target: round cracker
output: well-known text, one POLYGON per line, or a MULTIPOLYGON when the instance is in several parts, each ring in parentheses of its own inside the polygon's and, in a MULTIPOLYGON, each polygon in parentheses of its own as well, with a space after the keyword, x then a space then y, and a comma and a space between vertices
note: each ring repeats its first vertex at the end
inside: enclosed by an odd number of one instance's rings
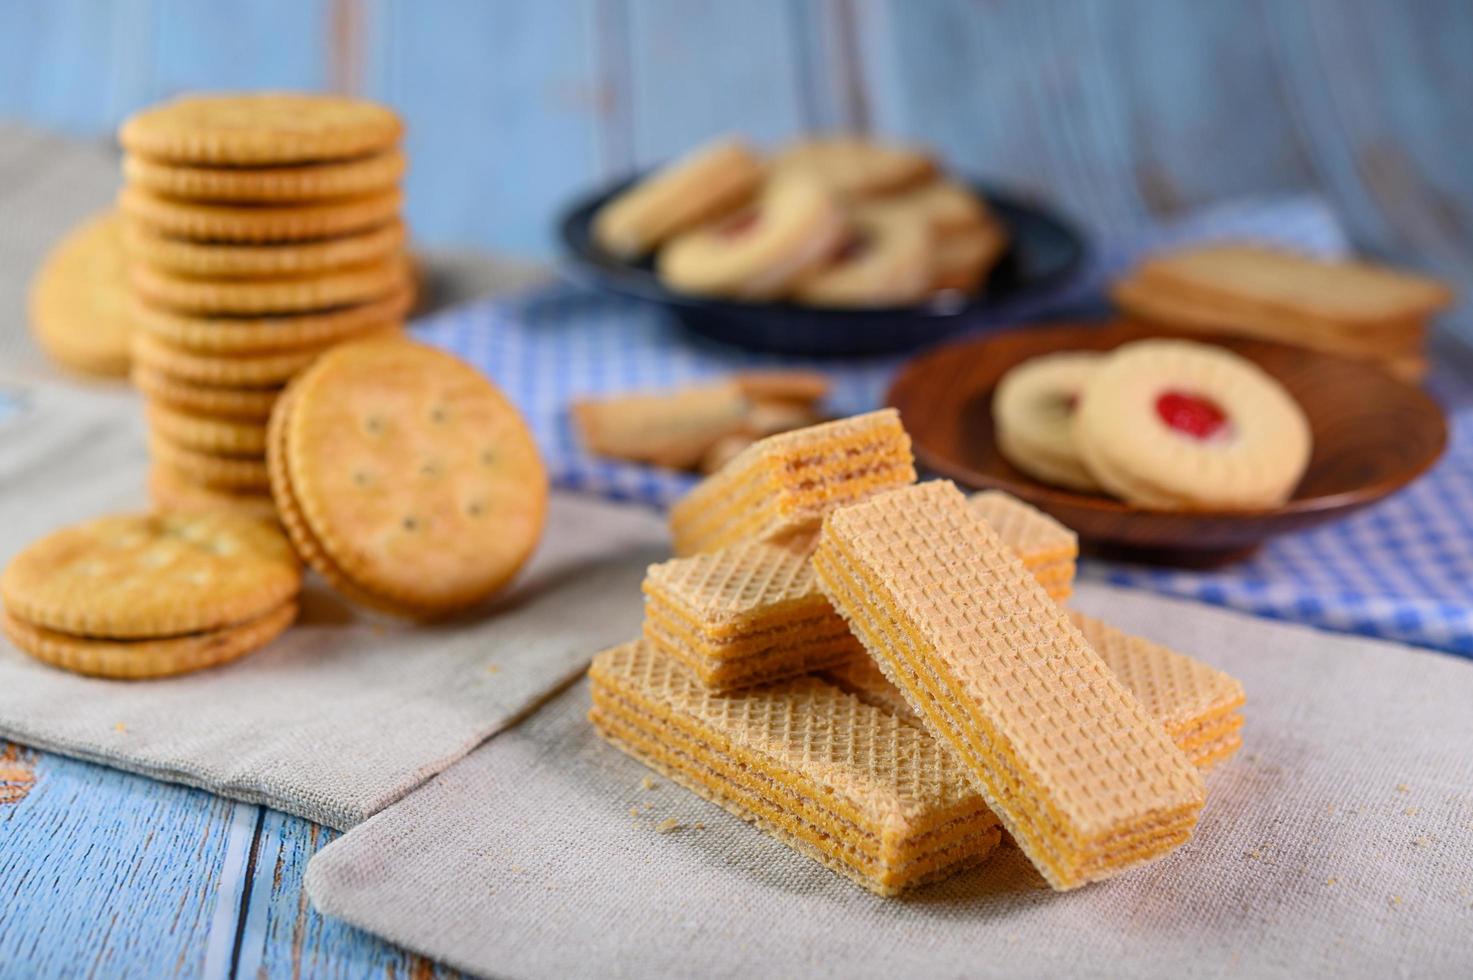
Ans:
POLYGON ((504 586, 529 556, 541 534, 547 506, 548 479, 532 436, 519 412, 492 383, 469 364, 434 348, 400 338, 364 340, 336 347, 292 384, 288 398, 273 414, 284 426, 279 447, 294 507, 325 557, 360 591, 381 600, 378 604, 416 615, 437 614, 473 604, 504 586))
POLYGON ((402 254, 365 265, 302 276, 225 281, 180 277, 142 263, 135 264, 131 271, 131 281, 138 294, 147 302, 182 312, 209 315, 254 315, 309 312, 365 303, 407 290, 410 283, 409 265, 402 254))
POLYGON ((208 167, 171 164, 132 154, 124 156, 123 171, 125 182, 160 195, 199 201, 250 203, 314 201, 329 198, 357 196, 385 191, 395 187, 406 169, 405 157, 396 150, 346 161, 264 168, 208 167))
POLYGON ((262 490, 234 490, 212 487, 191 481, 167 466, 157 465, 150 468, 149 479, 150 497, 155 510, 191 513, 221 510, 233 511, 260 520, 277 520, 278 516, 270 492, 262 490))
MULTIPOLYGON (((136 363, 183 380, 205 385, 262 387, 283 384, 308 366, 333 344, 326 343, 296 349, 250 354, 198 353, 165 343, 147 332, 141 331, 134 338, 133 353, 136 363)), ((397 334, 399 326, 380 327, 375 333, 397 334)))
POLYGON ((317 348, 344 339, 401 326, 414 298, 413 289, 406 289, 374 302, 322 313, 261 318, 203 317, 180 314, 137 302, 132 305, 132 313, 140 335, 145 333, 174 348, 205 354, 243 355, 317 348))
POLYGON ((184 480, 212 488, 237 491, 268 490, 270 485, 264 458, 228 457, 190 449, 164 437, 155 431, 149 437, 149 452, 155 462, 174 471, 184 480))
POLYGON ((232 387, 198 384, 181 380, 151 368, 135 365, 131 373, 131 381, 147 399, 196 415, 265 421, 281 392, 281 387, 232 387))
POLYGON ((129 345, 133 328, 128 299, 127 261, 121 237, 121 220, 114 210, 93 217, 67 235, 48 255, 32 286, 30 298, 30 322, 35 339, 50 356, 67 367, 90 375, 126 376, 129 366, 129 345))
POLYGON ((403 222, 396 221, 358 233, 315 241, 261 245, 194 242, 161 234, 136 221, 128 220, 123 223, 123 237, 129 256, 138 262, 179 277, 218 279, 251 279, 311 275, 378 262, 403 251, 406 237, 403 222))
POLYGON ((119 208, 129 217, 162 234, 208 242, 288 242, 317 239, 363 231, 398 220, 403 196, 397 189, 369 195, 301 205, 234 205, 200 203, 163 197, 136 187, 124 187, 118 196, 119 208))
POLYGON ((118 139, 127 152, 170 163, 228 166, 296 164, 346 159, 384 151, 396 144, 404 129, 398 116, 388 108, 370 101, 323 94, 266 92, 186 96, 137 112, 121 125, 118 139))
POLYGON ((74 635, 123 639, 156 638, 208 631, 254 619, 292 599, 300 587, 300 569, 287 539, 274 526, 243 516, 218 512, 206 514, 149 514, 100 517, 53 533, 29 545, 9 563, 0 579, 0 593, 10 614, 31 624, 74 635))
POLYGON ((251 621, 206 632, 159 639, 117 640, 81 637, 40 627, 20 619, 6 611, 3 617, 3 631, 18 648, 40 661, 74 673, 113 679, 137 679, 173 676, 224 664, 262 647, 282 633, 297 616, 297 603, 288 602, 251 621))
POLYGON ((147 406, 147 420, 152 430, 175 444, 201 452, 233 457, 244 456, 262 457, 265 453, 266 421, 235 420, 189 413, 162 404, 154 403, 147 406))

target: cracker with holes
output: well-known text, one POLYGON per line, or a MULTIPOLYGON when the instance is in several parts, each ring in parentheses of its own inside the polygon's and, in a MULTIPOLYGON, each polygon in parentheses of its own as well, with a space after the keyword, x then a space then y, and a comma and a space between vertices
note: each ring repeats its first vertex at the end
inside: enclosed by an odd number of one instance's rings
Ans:
POLYGON ((1129 502, 1160 509, 1246 509, 1279 505, 1290 497, 1308 465, 1312 448, 1310 427, 1302 409, 1280 383, 1249 360, 1219 347, 1181 340, 1147 340, 1124 345, 1107 357, 1085 387, 1074 415, 1074 442, 1092 476, 1109 492, 1129 502))
POLYGON ((539 539, 547 510, 548 478, 532 436, 519 412, 491 382, 469 365, 442 351, 403 338, 355 341, 329 351, 290 385, 272 415, 267 444, 272 491, 284 524, 302 557, 335 588, 357 603, 411 618, 428 618, 478 603, 505 585, 529 557, 539 539))
POLYGON ((21 551, 0 576, 5 632, 18 647, 44 662, 81 673, 121 678, 166 676, 224 663, 260 647, 284 630, 295 617, 301 570, 287 540, 275 527, 247 516, 216 512, 199 514, 127 515, 99 518, 52 533, 21 551))

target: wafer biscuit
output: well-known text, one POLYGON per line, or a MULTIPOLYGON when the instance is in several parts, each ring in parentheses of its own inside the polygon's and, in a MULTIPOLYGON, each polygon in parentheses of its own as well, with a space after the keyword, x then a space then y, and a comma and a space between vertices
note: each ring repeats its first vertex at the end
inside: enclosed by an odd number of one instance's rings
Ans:
POLYGON ((817 587, 805 552, 757 542, 743 542, 719 551, 651 565, 642 586, 647 599, 644 637, 654 648, 681 661, 707 686, 715 690, 730 690, 806 673, 864 653, 817 587))
POLYGON ((237 280, 200 279, 174 275, 141 262, 132 266, 131 281, 136 294, 151 304, 191 314, 251 316, 318 311, 371 302, 410 289, 411 281, 409 266, 403 256, 393 256, 363 265, 305 275, 237 280))
POLYGON ((1136 699, 1112 675, 1079 632, 951 483, 938 481, 892 491, 833 512, 826 517, 813 564, 821 587, 890 679, 935 734, 951 749, 1018 844, 1054 888, 1069 889, 1163 855, 1189 838, 1205 798, 1201 776, 1136 699))
POLYGON ((171 312, 139 302, 132 303, 131 312, 140 333, 146 333, 172 348, 203 354, 243 355, 310 349, 400 326, 413 301, 413 289, 406 289, 376 301, 339 310, 301 315, 254 318, 242 317, 201 317, 171 312))
POLYGON ((1071 570, 1078 555, 1078 537, 1074 532, 1051 516, 1007 493, 995 489, 972 493, 968 499, 969 506, 988 523, 1002 540, 1016 553, 1027 567, 1037 575, 1044 567, 1058 563, 1058 568, 1071 570))
POLYGON ((128 153, 168 163, 211 166, 245 166, 286 165, 351 159, 387 150, 397 142, 404 128, 397 115, 384 106, 364 100, 324 94, 285 92, 192 94, 147 108, 129 117, 119 129, 119 141, 128 153))
POLYGON ((10 615, 33 626, 76 635, 118 639, 156 638, 208 631, 254 619, 294 598, 300 585, 300 571, 285 536, 267 524, 237 515, 217 513, 194 515, 129 515, 98 518, 48 534, 19 553, 0 576, 0 594, 10 615))
POLYGON ((640 760, 870 890, 889 896, 983 860, 998 841, 996 822, 950 757, 921 731, 811 677, 726 697, 711 694, 677 664, 638 641, 600 653, 590 669, 594 701, 591 718, 603 735, 640 760))
POLYGON ((915 481, 915 472, 909 439, 894 409, 886 409, 773 436, 753 444, 714 475, 704 480, 670 510, 670 524, 677 556, 716 550, 742 539, 777 541, 813 532, 829 509, 859 500, 875 492, 915 481))
POLYGON ((20 649, 44 663, 79 674, 116 679, 143 679, 177 675, 224 664, 262 647, 284 631, 296 617, 297 607, 295 601, 286 603, 251 620, 205 632, 154 639, 120 640, 79 636, 47 629, 21 620, 6 610, 1 621, 6 636, 20 649))
MULTIPOLYGON (((1241 684, 1229 676, 1191 658, 1144 639, 1124 633, 1092 617, 1071 610, 1069 617, 1104 662, 1199 769, 1205 770, 1230 755, 1241 745, 1242 716, 1236 711, 1245 701, 1241 684)), ((870 703, 917 725, 925 724, 872 658, 855 657, 824 671, 821 676, 870 703)))
POLYGON ((207 242, 289 242, 320 239, 371 229, 397 220, 402 207, 402 195, 397 189, 356 197, 297 205, 235 205, 202 203, 159 196, 130 185, 118 193, 118 205, 124 214, 159 233, 207 242))
POLYGON ((291 166, 253 167, 194 166, 168 163, 133 154, 126 154, 122 163, 125 182, 163 196, 199 201, 244 203, 295 202, 364 195, 387 190, 397 185, 406 168, 405 157, 396 150, 347 160, 291 166))
POLYGON ((384 260, 403 251, 406 239, 403 222, 395 221, 358 233, 312 241, 263 245, 199 242, 163 235, 136 221, 125 221, 123 225, 123 237, 129 256, 135 260, 177 276, 229 280, 300 276, 359 266, 384 260))

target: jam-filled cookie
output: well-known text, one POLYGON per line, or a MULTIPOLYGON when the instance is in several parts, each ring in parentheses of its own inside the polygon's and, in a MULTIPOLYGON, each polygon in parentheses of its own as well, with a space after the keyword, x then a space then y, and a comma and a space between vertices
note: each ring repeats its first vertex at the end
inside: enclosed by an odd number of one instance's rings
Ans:
POLYGON ((932 275, 932 244, 930 231, 923 222, 910 217, 857 214, 850 237, 828 263, 797 285, 793 294, 795 301, 809 305, 858 308, 906 305, 920 302, 929 294, 932 275))
POLYGON ((858 200, 891 194, 929 182, 937 172, 937 162, 927 153, 909 147, 879 143, 851 137, 834 136, 808 139, 793 143, 776 157, 773 163, 775 172, 785 175, 803 175, 819 181, 836 194, 848 200, 858 200))
POLYGON ((1120 347, 1101 365, 1085 388, 1074 416, 1074 441, 1092 475, 1112 493, 1130 502, 1165 509, 1247 509, 1279 505, 1289 498, 1302 477, 1311 455, 1311 430, 1304 412, 1282 385, 1252 362, 1227 350, 1188 341, 1147 339, 1120 347))
POLYGON ((747 146, 733 138, 724 138, 696 150, 653 174, 602 207, 594 218, 592 229, 599 246, 623 258, 637 258, 675 235, 721 217, 749 202, 763 179, 763 164, 747 146))
POLYGON ((772 179, 757 202, 732 217, 677 237, 660 250, 656 267, 660 278, 673 290, 694 294, 753 300, 776 299, 823 264, 843 245, 849 223, 833 195, 816 181, 795 177, 772 179))
POLYGON ((1000 381, 994 393, 992 406, 998 450, 1021 471, 1049 483, 1083 491, 1096 492, 1101 487, 1086 467, 1075 442, 1073 417, 1082 394, 1103 361, 1102 353, 1082 351, 1050 354, 1033 358, 1011 369, 1000 381))

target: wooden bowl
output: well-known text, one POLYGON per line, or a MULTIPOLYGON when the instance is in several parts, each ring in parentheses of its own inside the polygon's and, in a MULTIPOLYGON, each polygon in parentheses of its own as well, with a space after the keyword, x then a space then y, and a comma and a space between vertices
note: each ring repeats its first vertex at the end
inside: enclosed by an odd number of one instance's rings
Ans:
POLYGON ((1044 484, 1018 471, 997 451, 990 403, 995 384, 1010 368, 1037 355, 1066 350, 1108 350, 1131 340, 1164 335, 1162 330, 1133 323, 1105 322, 1037 326, 948 344, 912 359, 900 370, 887 399, 900 410, 921 467, 970 487, 1002 489, 1043 509, 1077 531, 1082 540, 1108 556, 1171 564, 1210 565, 1240 557, 1269 537, 1331 521, 1388 496, 1426 471, 1445 450, 1448 429, 1441 409, 1429 396, 1367 364, 1315 351, 1243 338, 1209 338, 1211 342, 1246 356, 1280 381, 1302 406, 1312 427, 1314 446, 1310 464, 1292 499, 1277 508, 1247 511, 1159 511, 1044 484))

